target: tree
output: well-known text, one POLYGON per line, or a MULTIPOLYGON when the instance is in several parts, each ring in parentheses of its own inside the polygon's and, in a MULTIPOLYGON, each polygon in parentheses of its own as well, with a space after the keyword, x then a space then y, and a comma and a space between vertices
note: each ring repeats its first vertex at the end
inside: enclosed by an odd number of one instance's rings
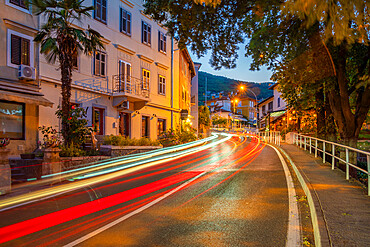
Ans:
POLYGON ((207 129, 209 129, 211 121, 210 120, 210 112, 207 106, 199 106, 198 109, 199 118, 198 119, 198 126, 201 131, 202 129, 202 133, 205 133, 207 129))
MULTIPOLYGON (((312 53, 312 66, 303 69, 303 73, 320 74, 315 79, 305 81, 307 86, 300 88, 305 91, 310 83, 316 84, 316 90, 311 91, 319 98, 324 99, 330 107, 326 110, 333 115, 343 142, 348 145, 356 146, 358 136, 362 125, 369 111, 370 105, 370 73, 369 20, 370 3, 363 1, 315 0, 307 2, 306 0, 289 0, 285 1, 277 0, 242 0, 204 1, 182 0, 172 1, 155 0, 146 2, 146 12, 168 27, 171 34, 178 39, 180 45, 187 45, 199 55, 203 55, 208 48, 212 51, 211 64, 216 68, 224 67, 229 68, 233 67, 237 54, 236 44, 247 38, 246 55, 252 57, 251 70, 258 70, 262 65, 266 65, 273 70, 284 70, 288 73, 293 60, 308 51, 312 53), (312 73, 307 69, 313 69, 312 73)), ((290 70, 295 75, 301 71, 290 70)))
POLYGON ((101 41, 102 36, 96 31, 90 28, 86 30, 74 27, 73 23, 77 21, 81 22, 84 17, 90 17, 90 12, 94 9, 92 6, 88 7, 83 6, 84 0, 32 0, 32 4, 34 5, 36 14, 46 17, 46 22, 36 36, 34 41, 41 44, 41 53, 46 55, 48 62, 54 63, 58 60, 61 73, 62 91, 62 106, 61 110, 62 122, 62 134, 66 145, 70 145, 71 139, 69 135, 71 126, 68 121, 71 116, 71 107, 70 103, 73 62, 72 58, 83 52, 87 55, 90 55, 98 49, 104 49, 103 45, 101 41))

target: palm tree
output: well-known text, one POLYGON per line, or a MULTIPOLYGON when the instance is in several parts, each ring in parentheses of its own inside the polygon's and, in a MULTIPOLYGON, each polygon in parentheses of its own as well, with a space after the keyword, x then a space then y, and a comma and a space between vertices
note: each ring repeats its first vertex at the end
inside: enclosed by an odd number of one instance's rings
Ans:
POLYGON ((62 134, 65 141, 65 145, 69 145, 71 141, 68 134, 70 130, 68 122, 71 113, 70 109, 71 88, 73 65, 73 58, 82 52, 87 55, 91 55, 98 49, 104 49, 101 39, 103 37, 97 32, 89 27, 85 30, 75 27, 72 22, 82 22, 83 18, 92 16, 89 14, 94 8, 93 6, 87 7, 83 6, 84 0, 32 0, 36 15, 41 15, 46 18, 46 22, 41 28, 35 37, 34 41, 41 44, 40 53, 45 54, 49 63, 54 63, 58 60, 61 73, 62 91, 62 134))

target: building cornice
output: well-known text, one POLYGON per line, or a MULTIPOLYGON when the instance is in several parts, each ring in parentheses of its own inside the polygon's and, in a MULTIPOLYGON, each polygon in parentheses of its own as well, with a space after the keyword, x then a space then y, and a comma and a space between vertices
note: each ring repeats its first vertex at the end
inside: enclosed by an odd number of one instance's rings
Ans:
POLYGON ((156 66, 157 66, 162 69, 167 70, 169 69, 169 67, 165 65, 158 62, 155 62, 156 66))
POLYGON ((21 23, 16 22, 5 18, 3 20, 5 24, 6 25, 19 28, 25 31, 29 32, 33 34, 35 34, 39 31, 36 28, 30 27, 21 23))
POLYGON ((140 54, 136 55, 142 60, 149 63, 153 63, 154 61, 154 60, 150 58, 140 54))
POLYGON ((136 52, 132 50, 123 46, 118 44, 114 44, 114 45, 117 49, 126 53, 130 55, 134 55, 135 53, 136 52))
POLYGON ((133 8, 135 5, 134 4, 127 0, 121 0, 121 2, 122 2, 131 8, 133 8))

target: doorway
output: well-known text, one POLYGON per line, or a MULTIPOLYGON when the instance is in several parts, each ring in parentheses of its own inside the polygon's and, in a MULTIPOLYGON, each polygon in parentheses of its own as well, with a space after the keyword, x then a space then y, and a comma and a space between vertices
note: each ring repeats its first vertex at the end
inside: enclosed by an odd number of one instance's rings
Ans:
POLYGON ((119 134, 123 136, 129 137, 130 135, 130 114, 128 113, 120 112, 119 115, 119 134))

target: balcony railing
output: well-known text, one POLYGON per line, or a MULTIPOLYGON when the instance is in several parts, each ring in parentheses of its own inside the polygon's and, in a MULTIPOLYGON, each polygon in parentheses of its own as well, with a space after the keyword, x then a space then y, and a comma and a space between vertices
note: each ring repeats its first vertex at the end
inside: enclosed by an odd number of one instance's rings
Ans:
POLYGON ((146 98, 149 98, 149 83, 147 83, 140 79, 134 77, 121 74, 119 75, 114 75, 113 78, 113 92, 116 93, 122 93, 134 95, 146 98))

